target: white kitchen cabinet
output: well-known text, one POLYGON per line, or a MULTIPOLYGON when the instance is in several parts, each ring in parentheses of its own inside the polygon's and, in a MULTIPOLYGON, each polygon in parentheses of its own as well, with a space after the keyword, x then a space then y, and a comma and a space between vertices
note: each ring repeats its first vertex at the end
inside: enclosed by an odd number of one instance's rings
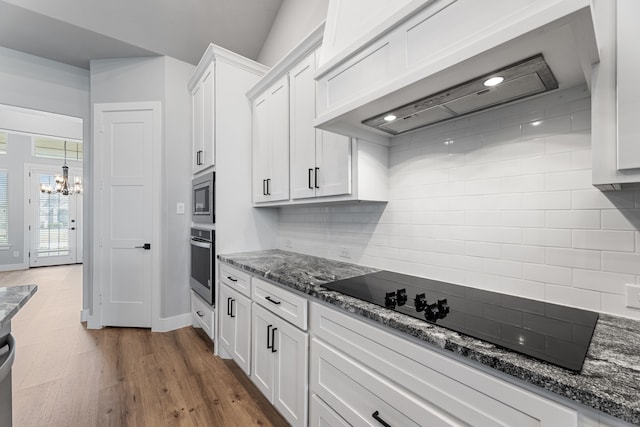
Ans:
POLYGON ((220 318, 219 343, 245 373, 250 374, 251 338, 251 300, 230 288, 222 282, 219 287, 219 292, 218 305, 221 312, 220 318))
POLYGON ((592 82, 592 134, 593 184, 602 190, 614 190, 621 189, 623 184, 640 182, 640 128, 637 123, 637 119, 640 115, 640 83, 637 78, 640 68, 640 61, 637 54, 637 41, 640 37, 640 29, 637 24, 637 17, 640 12, 640 4, 634 0, 612 0, 607 2, 594 2, 594 19, 600 47, 600 63, 595 65, 592 82))
POLYGON ((213 307, 200 298, 193 290, 191 293, 191 302, 192 324, 194 327, 203 329, 207 336, 214 340, 215 338, 214 331, 215 333, 215 311, 213 307))
POLYGON ((270 202, 289 199, 289 89, 288 76, 284 76, 253 101, 253 203, 270 202))
MULTIPOLYGON (((522 426, 578 426, 578 411, 535 394, 384 330, 379 327, 317 303, 311 303, 310 330, 312 334, 310 364, 310 392, 316 395, 350 424, 370 423, 376 425, 374 414, 392 425, 427 425, 522 426)), ((309 418, 313 420, 319 416, 312 411, 309 418)))
POLYGON ((318 52, 314 51, 297 65, 289 71, 290 87, 290 141, 291 161, 290 165, 291 183, 291 199, 297 199, 348 194, 351 190, 351 146, 349 137, 315 129, 312 125, 316 115, 316 85, 313 76, 315 72, 318 52))
POLYGON ((251 378, 258 388, 292 426, 307 426, 308 352, 308 334, 295 327, 258 304, 254 304, 252 319, 253 336, 252 373, 251 378))
POLYGON ((314 393, 310 398, 310 408, 309 415, 310 413, 309 426, 312 427, 349 427, 350 425, 332 409, 317 396, 314 393))
POLYGON ((192 99, 193 125, 192 150, 193 156, 192 169, 193 175, 210 167, 215 164, 215 144, 214 137, 215 133, 214 106, 215 92, 214 75, 215 63, 210 63, 201 78, 195 85, 191 92, 192 99))

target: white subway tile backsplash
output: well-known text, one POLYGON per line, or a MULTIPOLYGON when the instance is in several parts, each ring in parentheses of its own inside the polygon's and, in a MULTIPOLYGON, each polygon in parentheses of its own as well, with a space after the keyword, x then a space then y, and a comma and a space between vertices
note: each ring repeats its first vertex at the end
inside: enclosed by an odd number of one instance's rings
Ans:
POLYGON ((576 170, 576 171, 553 173, 546 174, 546 190, 549 191, 574 190, 579 189, 588 189, 592 188, 592 175, 591 170, 576 170))
POLYGON ((634 283, 634 275, 623 274, 600 271, 577 269, 573 269, 573 281, 572 283, 574 287, 609 293, 624 295, 625 293, 625 284, 630 284, 634 283))
POLYGON ((600 211, 596 210, 551 210, 545 212, 545 225, 550 228, 587 229, 600 229, 600 211))
POLYGON ((433 126, 394 138, 390 147, 389 202, 280 208, 279 245, 291 242, 295 251, 335 258, 343 245, 352 249, 352 261, 365 265, 542 300, 638 318, 640 310, 625 308, 624 284, 631 281, 640 284, 640 189, 602 193, 591 186, 590 94, 587 86, 560 91, 498 109, 433 126), (453 144, 443 145, 444 140, 453 140, 453 144))
POLYGON ((501 247, 500 257, 504 259, 529 263, 534 263, 543 264, 545 261, 545 248, 540 246, 515 245, 507 244, 502 244, 501 247))
POLYGON ((602 270, 612 272, 626 273, 640 275, 640 253, 605 252, 602 252, 602 270))
POLYGON ((550 192, 528 193, 522 196, 522 209, 542 209, 546 210, 559 209, 571 209, 571 192, 567 191, 553 191, 555 192, 550 192))
POLYGON ((617 231, 595 230, 573 230, 573 247, 575 248, 633 252, 635 249, 635 236, 633 231, 617 231))
POLYGON ((545 295, 546 299, 552 301, 565 305, 584 308, 590 310, 599 311, 601 307, 601 301, 599 292, 575 288, 548 284, 546 284, 545 295))
POLYGON ((545 257, 546 264, 561 266, 598 270, 601 266, 601 251, 560 248, 552 248, 546 248, 545 257))
POLYGON ((540 264, 533 264, 523 263, 523 278, 528 280, 546 283, 552 283, 570 286, 571 282, 572 272, 570 268, 540 264))
POLYGON ((546 229, 523 229, 523 239, 522 243, 526 245, 542 246, 547 247, 571 247, 572 242, 571 231, 572 230, 544 228, 546 229))

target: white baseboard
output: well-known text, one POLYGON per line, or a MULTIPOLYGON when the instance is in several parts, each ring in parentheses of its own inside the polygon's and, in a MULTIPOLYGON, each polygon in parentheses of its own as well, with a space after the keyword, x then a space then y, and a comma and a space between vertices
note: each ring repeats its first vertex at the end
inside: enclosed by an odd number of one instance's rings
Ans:
POLYGON ((152 326, 152 332, 166 332, 192 325, 192 316, 191 311, 187 313, 167 318, 159 318, 157 324, 152 326))
POLYGON ((87 322, 89 318, 90 314, 90 310, 88 309, 82 309, 80 313, 81 321, 82 322, 87 322))
POLYGON ((0 265, 0 271, 8 271, 21 270, 25 270, 29 268, 27 264, 23 263, 19 263, 21 264, 14 264, 0 265))

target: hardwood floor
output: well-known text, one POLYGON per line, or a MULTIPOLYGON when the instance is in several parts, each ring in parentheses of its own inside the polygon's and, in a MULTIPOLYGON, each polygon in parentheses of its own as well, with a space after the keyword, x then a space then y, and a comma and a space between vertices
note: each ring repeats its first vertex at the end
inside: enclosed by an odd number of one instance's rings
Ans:
POLYGON ((244 426, 254 425, 271 426, 284 426, 288 425, 234 363, 213 356, 211 343, 201 332, 190 327, 166 333, 152 333, 148 330, 132 328, 107 328, 89 331, 80 321, 82 266, 77 265, 33 269, 24 271, 0 273, 0 286, 36 283, 39 291, 12 320, 12 331, 17 341, 16 359, 13 370, 13 418, 15 427, 32 426, 244 426))

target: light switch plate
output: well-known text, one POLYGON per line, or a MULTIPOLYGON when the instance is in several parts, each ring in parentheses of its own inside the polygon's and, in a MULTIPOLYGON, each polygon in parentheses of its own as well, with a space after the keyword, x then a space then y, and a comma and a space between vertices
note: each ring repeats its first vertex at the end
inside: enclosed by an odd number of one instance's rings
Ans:
POLYGON ((338 253, 339 257, 349 259, 351 258, 351 252, 349 248, 347 247, 340 247, 338 253))
POLYGON ((185 212, 185 205, 183 202, 179 202, 178 201, 176 210, 177 214, 184 214, 185 212))
POLYGON ((626 306, 630 308, 640 308, 640 285, 634 285, 626 284, 626 293, 627 301, 626 306))

